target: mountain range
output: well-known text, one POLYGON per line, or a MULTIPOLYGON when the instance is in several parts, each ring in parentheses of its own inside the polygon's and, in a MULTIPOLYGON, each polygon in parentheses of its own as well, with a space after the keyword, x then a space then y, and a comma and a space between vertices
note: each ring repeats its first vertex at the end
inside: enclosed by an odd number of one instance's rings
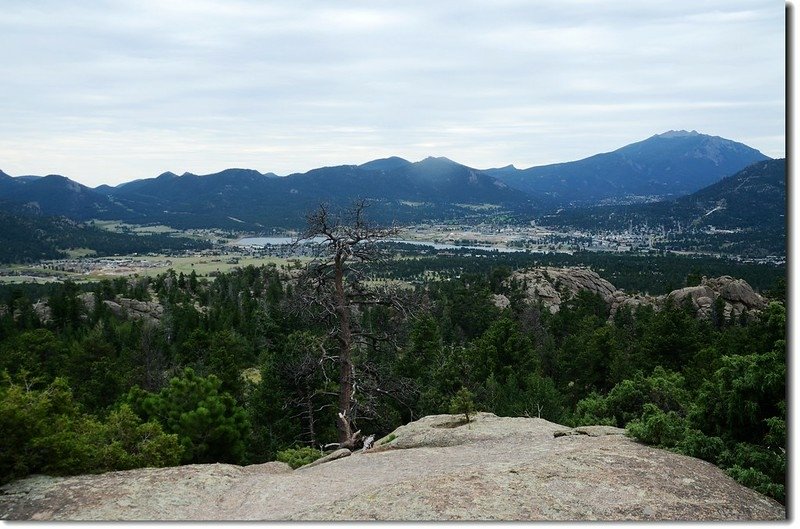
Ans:
POLYGON ((711 247, 737 246, 739 254, 760 255, 780 255, 785 253, 786 244, 787 178, 786 159, 771 159, 752 164, 744 169, 696 192, 676 199, 643 204, 564 209, 541 220, 545 224, 581 229, 621 231, 625 229, 645 227, 683 234, 682 239, 697 246, 699 236, 711 247))
POLYGON ((92 189, 59 175, 12 177, 0 171, 0 202, 18 205, 38 214, 63 216, 78 220, 109 219, 138 223, 161 223, 179 228, 214 227, 255 230, 268 227, 296 228, 304 223, 304 213, 323 201, 342 206, 359 197, 373 203, 370 214, 375 221, 404 223, 456 219, 466 222, 490 217, 507 221, 524 221, 562 207, 647 200, 684 195, 698 190, 767 157, 756 150, 737 142, 692 131, 670 131, 607 153, 572 162, 521 169, 512 167, 478 170, 441 157, 430 157, 414 163, 396 156, 360 164, 325 167, 283 176, 246 169, 230 169, 207 175, 164 173, 154 178, 132 181, 114 187, 103 185, 92 189))
POLYGON ((759 223, 766 228, 785 231, 786 196, 786 159, 772 159, 753 164, 740 171, 694 193, 672 200, 643 204, 566 209, 547 217, 557 224, 580 228, 623 229, 631 225, 649 224, 653 226, 662 225, 669 229, 699 227, 713 227, 722 230, 736 230, 742 227, 759 223))
POLYGON ((537 196, 547 196, 559 205, 589 205, 606 202, 641 201, 685 195, 699 190, 751 164, 769 158, 758 151, 741 143, 692 131, 669 131, 623 147, 612 152, 598 154, 578 161, 533 167, 522 170, 511 167, 486 170, 487 174, 494 176, 510 186, 537 196))
MULTIPOLYGON (((456 216, 470 209, 456 204, 497 204, 506 207, 522 207, 530 202, 529 197, 520 194, 495 178, 447 159, 430 157, 415 163, 398 158, 376 160, 359 166, 349 165, 320 168, 283 177, 242 169, 231 169, 208 175, 165 173, 154 179, 141 180, 106 189, 108 200, 136 215, 180 227, 262 225, 295 226, 303 222, 305 213, 323 200, 342 206, 356 198, 365 198, 377 206, 370 212, 377 221, 413 221, 421 214, 432 214, 436 217, 456 216)), ((137 220, 134 216, 124 220, 137 220)))

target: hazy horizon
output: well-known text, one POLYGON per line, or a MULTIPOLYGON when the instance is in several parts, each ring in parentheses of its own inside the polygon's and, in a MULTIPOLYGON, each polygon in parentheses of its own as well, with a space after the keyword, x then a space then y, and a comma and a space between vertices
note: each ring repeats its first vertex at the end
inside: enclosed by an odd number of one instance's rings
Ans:
MULTIPOLYGON (((418 159, 395 155, 388 155, 349 163, 333 164, 324 164, 317 167, 310 167, 304 170, 281 173, 268 169, 236 165, 228 167, 224 167, 214 171, 200 172, 189 170, 180 170, 166 169, 155 174, 121 181, 111 184, 107 182, 101 182, 97 184, 86 184, 69 175, 60 173, 35 174, 29 173, 11 174, 0 166, 0 170, 13 177, 44 176, 58 175, 66 177, 90 187, 96 187, 104 185, 114 186, 129 183, 133 181, 158 177, 163 174, 170 172, 179 176, 187 173, 199 176, 212 175, 230 169, 255 170, 263 174, 275 174, 275 176, 283 178, 295 174, 302 174, 308 171, 325 167, 340 166, 358 166, 376 160, 395 157, 402 158, 412 163, 420 162, 428 158, 440 158, 444 156, 428 155, 418 159)), ((479 167, 469 166, 474 169, 485 170, 513 165, 517 169, 527 169, 534 166, 521 166, 511 163, 498 163, 491 166, 479 167)), ((578 160, 563 160, 554 163, 567 163, 578 160)), ((462 162, 445 156, 452 161, 458 163, 462 162)), ((597 152, 587 156, 591 156, 603 153, 597 152)), ((769 157, 774 159, 783 157, 769 157)), ((702 135, 701 131, 696 131, 702 135)), ((660 134, 671 131, 665 131, 660 134)))
POLYGON ((91 187, 153 177, 166 171, 210 174, 233 166, 286 175, 324 166, 355 164, 395 155, 413 161, 440 155, 479 169, 511 165, 521 168, 582 159, 674 129, 693 130, 743 143, 773 158, 785 157, 785 5, 752 0, 652 3, 607 2, 597 5, 572 0, 555 3, 506 0, 486 4, 459 1, 423 2, 356 1, 345 3, 315 2, 122 1, 98 6, 91 2, 8 1, 0 25, 3 129, 0 133, 0 169, 11 175, 61 174, 91 187))

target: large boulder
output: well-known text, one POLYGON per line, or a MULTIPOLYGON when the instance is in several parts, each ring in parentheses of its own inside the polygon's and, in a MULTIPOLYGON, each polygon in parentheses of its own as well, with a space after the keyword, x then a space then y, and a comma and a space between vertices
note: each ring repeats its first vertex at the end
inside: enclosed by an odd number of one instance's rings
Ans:
POLYGON ((510 307, 510 300, 505 295, 501 294, 492 294, 491 299, 494 306, 502 310, 510 307))
POLYGON ((40 322, 44 324, 52 323, 52 309, 46 301, 38 301, 32 305, 33 310, 40 322))
POLYGON ((152 323, 160 321, 164 313, 164 307, 159 303, 155 301, 140 301, 140 300, 117 297, 114 301, 108 300, 103 301, 104 304, 115 316, 123 318, 125 317, 136 320, 144 320, 152 323))
POLYGON ((705 285, 687 287, 670 292, 665 299, 669 300, 677 306, 683 306, 689 302, 699 317, 709 318, 712 313, 712 306, 717 295, 712 289, 705 285))
POLYGON ((750 285, 745 281, 741 279, 735 279, 729 276, 722 276, 717 278, 703 278, 702 285, 709 287, 722 299, 724 303, 723 314, 726 319, 737 318, 743 315, 746 317, 751 317, 766 307, 767 303, 763 297, 754 291, 750 285))
POLYGON ((661 303, 668 299, 679 305, 689 302, 696 312, 698 317, 709 318, 713 313, 715 303, 722 308, 722 315, 725 319, 738 318, 742 316, 751 317, 766 306, 766 300, 752 289, 746 281, 728 276, 721 276, 716 278, 703 278, 700 285, 676 290, 661 299, 661 303))
POLYGON ((507 281, 524 285, 527 300, 542 303, 552 313, 558 312, 562 303, 567 301, 582 291, 587 291, 601 296, 606 302, 610 304, 617 289, 609 282, 588 268, 570 267, 559 268, 553 267, 538 267, 514 272, 507 281))

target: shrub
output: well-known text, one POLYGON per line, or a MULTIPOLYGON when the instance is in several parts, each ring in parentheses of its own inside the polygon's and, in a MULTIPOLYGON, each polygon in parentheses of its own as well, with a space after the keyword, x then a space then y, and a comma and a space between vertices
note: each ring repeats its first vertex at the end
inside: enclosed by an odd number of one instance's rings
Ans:
POLYGON ((608 399, 598 393, 594 392, 579 401, 578 401, 575 408, 574 415, 569 422, 572 426, 593 425, 601 425, 618 426, 617 421, 612 417, 608 411, 608 399))
POLYGON ((126 406, 112 412, 105 422, 81 412, 73 400, 72 391, 63 379, 57 379, 43 390, 33 390, 7 380, 8 387, 0 387, 0 447, 0 483, 32 473, 64 475, 122 470, 147 466, 158 467, 178 464, 181 452, 177 436, 165 434, 156 422, 144 422, 126 406))
POLYGON ((105 467, 118 470, 148 467, 155 467, 174 466, 179 464, 182 452, 177 435, 164 433, 161 426, 156 422, 142 422, 129 406, 123 404, 119 409, 111 412, 105 424, 103 444, 100 448, 100 459, 105 467))
POLYGON ((717 464, 725 449, 725 443, 721 438, 714 436, 708 436, 702 432, 695 429, 688 429, 685 436, 677 445, 676 450, 681 453, 688 456, 695 457, 717 464))
POLYGON ((607 424, 623 427, 631 421, 642 417, 646 405, 650 404, 665 412, 682 412, 686 408, 689 401, 688 394, 684 387, 684 380, 681 374, 668 371, 657 365, 650 376, 645 377, 641 372, 637 372, 633 379, 621 381, 611 389, 607 395, 591 394, 577 403, 573 421, 576 425, 595 424, 607 424))
POLYGON ((296 469, 312 462, 322 457, 324 454, 320 451, 311 447, 304 446, 306 447, 300 447, 290 448, 277 452, 277 461, 287 463, 291 468, 296 469))
POLYGON ((753 468, 744 468, 737 465, 727 469, 726 473, 741 484, 754 490, 760 493, 773 498, 780 502, 785 504, 785 485, 773 482, 767 475, 753 468))
POLYGON ((631 421, 627 426, 628 433, 633 437, 645 443, 667 448, 675 447, 684 437, 687 429, 686 421, 674 411, 665 412, 652 403, 644 404, 644 412, 639 420, 631 421))

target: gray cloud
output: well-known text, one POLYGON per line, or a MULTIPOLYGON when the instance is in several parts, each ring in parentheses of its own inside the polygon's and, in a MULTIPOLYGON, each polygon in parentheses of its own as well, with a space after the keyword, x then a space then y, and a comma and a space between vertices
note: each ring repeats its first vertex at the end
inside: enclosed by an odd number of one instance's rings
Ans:
POLYGON ((0 25, 0 112, 5 117, 0 139, 0 168, 14 175, 58 172, 92 185, 152 176, 166 170, 206 173, 237 165, 284 174, 323 165, 360 162, 392 154, 414 159, 442 154, 478 168, 513 163, 520 167, 579 158, 675 128, 694 129, 747 143, 772 156, 784 156, 784 5, 758 1, 587 2, 475 1, 296 1, 274 2, 221 1, 39 2, 5 0, 0 25))

